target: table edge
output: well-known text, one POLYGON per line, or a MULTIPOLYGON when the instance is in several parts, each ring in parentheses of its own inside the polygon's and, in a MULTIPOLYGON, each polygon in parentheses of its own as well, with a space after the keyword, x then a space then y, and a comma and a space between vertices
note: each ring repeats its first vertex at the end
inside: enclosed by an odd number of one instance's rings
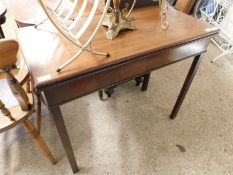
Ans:
POLYGON ((148 56, 157 52, 163 51, 169 49, 176 47, 198 40, 205 38, 207 38, 215 35, 218 34, 219 30, 214 30, 216 31, 209 32, 198 37, 187 40, 179 43, 173 44, 168 45, 141 53, 132 56, 126 57, 116 61, 110 62, 112 63, 107 63, 97 67, 91 68, 81 72, 75 73, 69 76, 61 78, 58 78, 54 80, 45 81, 45 82, 38 83, 34 85, 36 89, 40 91, 44 91, 45 89, 49 88, 58 84, 64 83, 73 79, 76 79, 84 77, 96 71, 100 71, 105 69, 109 69, 118 65, 134 61, 143 57, 148 56))

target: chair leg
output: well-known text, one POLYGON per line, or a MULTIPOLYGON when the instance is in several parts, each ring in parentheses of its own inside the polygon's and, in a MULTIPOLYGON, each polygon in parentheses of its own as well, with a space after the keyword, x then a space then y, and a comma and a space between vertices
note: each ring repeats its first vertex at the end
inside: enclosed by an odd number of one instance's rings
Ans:
POLYGON ((27 119, 23 122, 24 124, 24 125, 27 130, 32 136, 34 140, 37 144, 42 150, 51 162, 52 164, 56 164, 57 162, 55 158, 53 156, 51 152, 46 144, 40 134, 35 128, 31 122, 27 119))
POLYGON ((41 128, 41 104, 40 95, 37 91, 35 94, 37 99, 36 100, 36 128, 40 134, 41 128))

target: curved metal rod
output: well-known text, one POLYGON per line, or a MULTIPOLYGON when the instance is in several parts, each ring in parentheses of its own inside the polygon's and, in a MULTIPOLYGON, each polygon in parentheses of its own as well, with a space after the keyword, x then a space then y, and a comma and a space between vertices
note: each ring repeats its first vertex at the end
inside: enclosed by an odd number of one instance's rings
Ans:
MULTIPOLYGON (((34 25, 35 29, 36 28, 40 25, 42 24, 49 19, 48 16, 47 18, 41 21, 34 25)), ((58 4, 54 10, 55 11, 59 8, 63 1, 64 0, 60 0, 59 4, 58 4)))
POLYGON ((76 8, 78 4, 78 1, 80 0, 75 0, 73 4, 73 6, 67 14, 63 20, 63 23, 65 23, 71 16, 76 8))
POLYGON ((81 7, 79 12, 75 18, 74 22, 72 23, 71 24, 68 28, 70 30, 72 30, 76 25, 78 23, 84 12, 88 3, 88 0, 84 0, 81 7))
MULTIPOLYGON (((74 38, 73 37, 72 33, 69 32, 65 26, 63 26, 63 29, 66 29, 66 31, 62 30, 60 27, 54 20, 51 16, 51 14, 47 9, 44 3, 43 4, 43 0, 38 0, 44 11, 50 20, 51 22, 60 33, 69 41, 81 49, 83 46, 83 44, 79 42, 79 41, 74 38)), ((106 55, 110 55, 107 53, 103 53, 95 51, 90 50, 86 48, 84 50, 98 54, 108 56, 106 55)), ((107 2, 105 8, 110 6, 110 1, 108 5, 107 2)), ((101 18, 106 14, 106 13, 107 12, 103 13, 101 18)), ((87 1, 89 0, 84 0, 87 1)))
MULTIPOLYGON (((107 12, 110 5, 110 1, 112 0, 107 0, 103 13, 100 20, 99 19, 99 24, 98 22, 97 26, 89 39, 83 46, 80 50, 79 52, 78 52, 71 58, 65 63, 58 68, 57 71, 57 72, 61 72, 60 71, 71 63, 82 53, 83 49, 85 49, 89 44, 90 46, 91 42, 95 36, 98 30, 101 25, 104 18, 107 12)), ((105 55, 108 56, 109 56, 109 54, 105 55)))
POLYGON ((74 39, 72 37, 68 36, 68 34, 62 30, 58 24, 54 21, 54 18, 53 20, 49 12, 45 6, 43 2, 43 0, 38 0, 44 11, 50 20, 51 22, 62 35, 72 43, 80 48, 82 48, 83 45, 79 42, 78 42, 74 39))
POLYGON ((75 39, 79 40, 80 38, 84 33, 91 23, 94 17, 96 11, 98 7, 99 1, 100 0, 95 0, 93 7, 88 17, 87 18, 87 19, 79 31, 75 36, 75 39))
POLYGON ((128 18, 134 8, 136 4, 136 1, 138 0, 134 0, 133 4, 132 4, 131 8, 126 16, 126 18, 128 18))
POLYGON ((59 4, 57 6, 54 10, 55 11, 59 8, 63 1, 64 0, 60 0, 59 4))
POLYGON ((78 4, 78 0, 74 0, 74 2, 72 2, 72 6, 70 10, 69 10, 65 13, 64 13, 63 17, 61 16, 63 12, 65 12, 66 9, 66 5, 63 5, 59 12, 57 14, 56 10, 52 10, 53 14, 57 17, 58 22, 62 23, 60 24, 65 24, 66 22, 71 16, 76 8, 78 4))
POLYGON ((63 3, 64 3, 64 0, 62 0, 61 5, 60 3, 61 8, 58 13, 54 13, 56 14, 56 16, 60 17, 61 15, 64 11, 66 7, 63 3), (62 6, 62 4, 63 4, 63 5, 62 6))

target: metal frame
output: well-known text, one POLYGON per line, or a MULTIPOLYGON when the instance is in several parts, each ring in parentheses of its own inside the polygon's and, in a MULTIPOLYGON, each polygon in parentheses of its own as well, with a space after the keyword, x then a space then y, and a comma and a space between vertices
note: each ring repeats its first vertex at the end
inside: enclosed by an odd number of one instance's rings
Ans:
POLYGON ((92 8, 90 12, 87 16, 87 20, 82 24, 81 24, 80 20, 83 15, 85 10, 87 6, 88 0, 84 0, 80 9, 78 13, 74 19, 74 21, 69 24, 67 22, 70 18, 79 4, 79 0, 74 0, 70 9, 65 14, 66 6, 65 0, 60 4, 60 9, 52 10, 48 8, 44 2, 44 0, 38 0, 38 1, 47 15, 50 20, 57 30, 67 39, 72 43, 78 47, 79 49, 76 54, 69 59, 69 60, 59 67, 58 67, 56 71, 59 72, 62 70, 71 63, 78 58, 78 56, 82 54, 83 51, 87 51, 91 52, 95 54, 102 55, 109 57, 111 55, 108 53, 104 53, 92 50, 91 43, 100 27, 104 17, 108 10, 110 5, 111 0, 107 0, 104 10, 99 21, 96 26, 94 30, 90 35, 88 39, 83 43, 79 41, 93 20, 99 4, 100 0, 95 0, 92 8), (82 27, 76 32, 73 31, 74 27, 76 26, 80 26, 82 25, 82 27))
MULTIPOLYGON (((58 31, 67 39, 72 43, 78 47, 79 49, 75 55, 73 55, 70 59, 60 66, 58 67, 56 71, 59 72, 61 71, 75 60, 81 55, 83 51, 87 51, 91 52, 95 54, 102 55, 108 57, 110 56, 110 54, 96 51, 91 48, 91 43, 95 36, 103 21, 106 14, 109 9, 111 0, 106 1, 104 10, 101 17, 94 30, 90 35, 88 39, 83 43, 80 40, 80 39, 91 24, 93 20, 99 4, 100 0, 95 0, 93 4, 92 8, 90 12, 87 16, 86 20, 83 25, 80 20, 84 14, 86 8, 89 0, 83 0, 82 4, 77 14, 73 20, 69 20, 74 13, 80 2, 79 0, 75 0, 72 2, 68 0, 61 0, 58 7, 54 10, 47 7, 43 0, 37 0, 42 7, 49 19, 58 31), (67 2, 71 2, 71 6, 66 13, 67 6, 67 2), (78 31, 74 32, 74 28, 77 26, 82 26, 78 31)), ((168 8, 164 0, 159 0, 161 12, 161 26, 165 31, 169 25, 166 19, 166 15, 168 8)), ((125 17, 129 17, 135 5, 136 0, 134 0, 131 8, 125 17)))
POLYGON ((218 59, 226 55, 232 54, 233 52, 233 26, 228 32, 229 28, 227 30, 226 27, 226 20, 233 11, 233 0, 216 0, 212 3, 200 9, 201 13, 201 20, 205 21, 221 30, 220 31, 219 34, 212 38, 213 43, 221 50, 222 54, 218 55, 217 57, 213 58, 211 62, 215 62, 218 59))

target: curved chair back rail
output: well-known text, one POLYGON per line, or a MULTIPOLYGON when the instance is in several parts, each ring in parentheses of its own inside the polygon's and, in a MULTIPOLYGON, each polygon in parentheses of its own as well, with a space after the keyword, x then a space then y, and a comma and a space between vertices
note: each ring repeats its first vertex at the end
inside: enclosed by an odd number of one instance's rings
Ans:
POLYGON ((40 133, 28 119, 35 110, 33 95, 32 93, 26 93, 26 92, 19 82, 14 76, 11 72, 11 65, 16 63, 16 57, 19 47, 18 42, 14 40, 1 39, 0 42, 0 70, 4 73, 9 86, 11 91, 15 97, 19 104, 19 105, 7 109, 0 98, 0 133, 8 130, 22 123, 23 123, 26 129, 32 136, 34 140, 39 146, 51 162, 52 164, 56 164, 56 161, 40 134, 40 133))
POLYGON ((1 39, 0 42, 0 69, 13 65, 16 61, 17 60, 16 57, 19 47, 17 41, 13 40, 1 39))

